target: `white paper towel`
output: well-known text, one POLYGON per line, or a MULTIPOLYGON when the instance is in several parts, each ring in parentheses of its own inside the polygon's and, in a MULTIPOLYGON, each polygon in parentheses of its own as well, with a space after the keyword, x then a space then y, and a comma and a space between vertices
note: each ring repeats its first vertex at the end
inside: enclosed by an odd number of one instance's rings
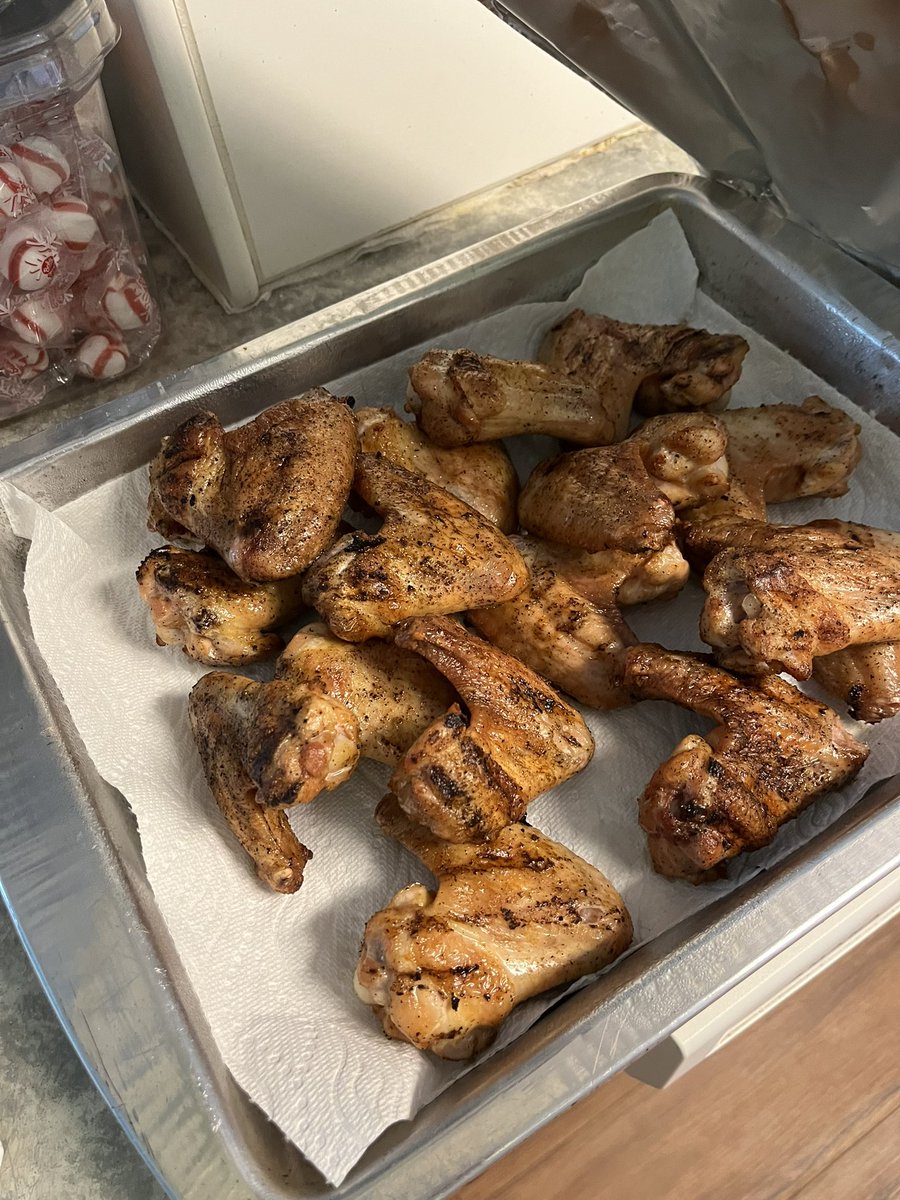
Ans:
MULTIPOLYGON (((51 514, 8 488, 3 498, 16 531, 32 540, 24 583, 35 637, 99 772, 125 795, 137 817, 149 881, 224 1059, 237 1081, 331 1182, 337 1184, 382 1129, 413 1114, 463 1070, 384 1039, 377 1022, 352 993, 351 979, 364 922, 399 888, 424 875, 419 862, 379 833, 371 816, 388 772, 364 761, 349 784, 291 815, 293 825, 315 855, 297 896, 277 896, 264 888, 228 831, 205 785, 186 719, 186 694, 205 669, 154 643, 149 617, 137 597, 133 572, 144 554, 160 541, 145 529, 146 472, 142 470, 114 481, 51 514)), ((566 303, 518 306, 443 337, 440 342, 510 357, 531 356, 544 329, 575 304, 631 321, 679 321, 745 335, 752 346, 732 404, 797 401, 814 392, 850 412, 862 426, 863 459, 846 498, 781 506, 773 515, 780 521, 835 516, 890 526, 899 463, 895 436, 697 291, 697 268, 675 217, 668 212, 605 256, 566 303)), ((860 731, 874 748, 861 776, 839 796, 820 801, 780 834, 775 845, 733 866, 732 881, 697 888, 654 875, 637 821, 636 799, 655 768, 685 734, 702 727, 697 718, 668 704, 652 703, 607 714, 585 713, 598 746, 586 772, 532 804, 528 818, 603 870, 622 892, 634 918, 638 942, 652 937, 784 854, 839 815, 873 783, 900 769, 899 721, 860 731)), ((702 593, 692 583, 676 601, 627 611, 638 635, 679 648, 700 648, 696 624, 702 593)), ((403 406, 407 368, 424 346, 334 383, 334 391, 355 394, 358 403, 403 406)), ((538 438, 513 441, 509 446, 523 474, 554 445, 538 438)), ((545 1006, 536 1001, 526 1015, 533 1021, 545 1006)))

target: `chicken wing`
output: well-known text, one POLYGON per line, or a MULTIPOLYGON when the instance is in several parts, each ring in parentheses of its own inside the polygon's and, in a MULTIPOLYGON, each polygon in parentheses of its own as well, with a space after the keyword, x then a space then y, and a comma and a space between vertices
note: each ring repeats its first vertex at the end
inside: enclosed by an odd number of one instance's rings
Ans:
POLYGON ((324 624, 315 623, 306 626, 295 635, 279 659, 276 668, 276 677, 337 701, 352 713, 358 725, 358 748, 363 756, 391 765, 399 763, 404 753, 420 735, 456 699, 453 688, 436 669, 418 655, 380 639, 372 639, 360 644, 348 643, 333 636, 324 624))
POLYGON ((353 642, 387 634, 391 626, 413 615, 451 613, 502 602, 521 592, 527 581, 527 570, 518 552, 493 523, 441 488, 377 455, 360 454, 354 484, 355 491, 385 519, 377 535, 357 532, 342 537, 318 559, 305 577, 304 596, 339 637, 353 642))
POLYGON ((725 406, 730 390, 740 377, 741 365, 749 348, 742 336, 713 334, 681 325, 635 325, 575 310, 547 334, 539 353, 540 361, 597 389, 614 424, 618 441, 626 435, 633 403, 642 412, 649 415, 686 409, 717 408, 725 406))
POLYGON ((456 842, 488 840, 505 825, 520 820, 532 799, 583 769, 593 754, 594 742, 580 715, 529 668, 467 631, 454 619, 421 617, 405 621, 396 632, 396 644, 420 654, 443 674, 459 693, 464 709, 454 704, 445 715, 432 723, 409 749, 390 780, 390 788, 409 815, 429 827, 437 837, 456 842))
POLYGON ((673 539, 675 515, 671 504, 646 472, 638 444, 629 441, 614 446, 593 448, 560 455, 538 464, 524 487, 519 500, 519 519, 523 528, 540 538, 591 552, 609 549, 638 553, 659 550, 673 539))
POLYGON ((136 574, 140 597, 149 606, 159 646, 180 645, 187 656, 207 665, 236 665, 255 662, 281 651, 283 640, 273 631, 298 617, 304 608, 299 577, 265 584, 243 582, 214 554, 166 546, 153 550, 142 562, 136 574))
POLYGON ((731 479, 727 454, 728 436, 720 418, 704 412, 683 412, 658 416, 645 421, 627 441, 637 446, 647 473, 677 511, 714 501, 726 494, 731 479))
POLYGON ((393 796, 387 796, 375 813, 382 829, 416 854, 439 881, 436 893, 417 883, 403 889, 366 926, 354 981, 356 993, 380 1018, 386 1034, 447 1059, 468 1059, 489 1045, 508 1014, 524 1000, 602 969, 626 951, 632 939, 632 921, 617 890, 598 870, 558 843, 525 824, 508 825, 488 843, 447 844, 407 817, 393 796))
POLYGON ((180 538, 179 530, 186 530, 198 541, 216 550, 242 580, 267 582, 299 575, 332 540, 349 492, 358 445, 352 414, 345 402, 318 388, 264 411, 255 420, 226 433, 214 413, 202 412, 184 422, 166 439, 150 467, 150 527, 168 537, 180 538))
POLYGON ((553 435, 581 445, 600 445, 615 441, 616 432, 597 389, 539 363, 505 360, 463 349, 452 351, 431 349, 409 371, 410 384, 406 409, 414 414, 425 435, 438 446, 457 447, 524 433, 553 435))
POLYGON ((609 710, 632 702, 621 682, 621 650, 636 641, 612 599, 601 607, 584 598, 555 570, 551 553, 535 540, 514 535, 511 539, 529 568, 529 586, 512 601, 490 608, 468 613, 470 622, 497 647, 516 658, 585 705, 609 710))
POLYGON ((811 699, 774 674, 750 683, 742 682, 699 656, 669 651, 653 644, 629 648, 624 655, 624 682, 638 699, 670 700, 718 723, 707 736, 688 735, 655 773, 640 799, 640 822, 648 837, 653 866, 660 874, 699 882, 717 875, 727 859, 770 843, 779 828, 813 800, 854 777, 867 757, 868 748, 844 730, 835 712, 811 699))
POLYGON ((214 673, 203 677, 192 691, 189 703, 191 724, 205 774, 212 793, 231 831, 255 864, 260 879, 277 892, 295 893, 302 884, 304 868, 313 854, 295 837, 284 810, 270 808, 258 802, 256 785, 249 777, 245 764, 246 723, 253 707, 253 693, 260 686, 232 674, 214 673))
POLYGON ((701 635, 725 665, 747 672, 786 671, 803 681, 811 676, 814 658, 839 651, 849 646, 900 640, 900 552, 855 546, 844 548, 816 548, 763 551, 729 549, 717 554, 705 571, 703 581, 707 596, 700 623, 701 635))
POLYGON ((516 503, 519 487, 515 468, 501 443, 484 443, 447 449, 431 444, 415 424, 403 421, 393 410, 384 408, 360 408, 355 415, 361 450, 367 453, 379 453, 409 471, 420 474, 458 498, 508 533, 516 529, 516 503))
POLYGON ((895 716, 900 710, 900 642, 892 641, 887 643, 854 646, 832 654, 816 658, 813 665, 813 678, 831 695, 837 697, 846 704, 849 714, 857 720, 868 723, 875 723, 895 716))
POLYGON ((628 606, 672 597, 680 591, 689 578, 689 566, 673 539, 659 550, 639 554, 618 550, 603 550, 592 553, 553 543, 541 543, 553 569, 581 595, 602 609, 611 603, 628 606))
POLYGON ((859 425, 845 413, 813 395, 798 405, 782 404, 732 409, 720 416, 728 435, 728 458, 736 474, 746 486, 760 488, 766 502, 787 501, 809 496, 835 497, 846 493, 850 476, 860 460, 859 425))

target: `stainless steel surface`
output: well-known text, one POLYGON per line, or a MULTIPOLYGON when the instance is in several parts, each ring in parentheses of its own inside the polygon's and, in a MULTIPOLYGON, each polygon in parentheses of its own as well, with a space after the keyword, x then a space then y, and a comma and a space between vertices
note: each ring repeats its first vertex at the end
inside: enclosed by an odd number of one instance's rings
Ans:
MULTIPOLYGON (((469 249, 286 327, 144 391, 0 451, 0 475, 52 508, 147 460, 163 431, 202 404, 230 421, 510 303, 561 297, 595 258, 668 206, 679 215, 701 268, 702 285, 715 299, 892 426, 900 429, 897 293, 880 279, 762 205, 717 184, 660 176, 587 201, 469 249)), ((4 527, 0 532, 0 605, 5 621, 1 644, 0 874, 4 895, 67 1030, 118 1114, 176 1195, 188 1197, 302 1197, 334 1194, 231 1082, 216 1051, 146 885, 134 825, 120 796, 97 776, 33 643, 21 588, 23 550, 4 527)), ((473 1071, 409 1122, 391 1129, 373 1146, 337 1194, 352 1198, 444 1197, 518 1140, 625 1065, 785 946, 900 863, 900 808, 890 806, 900 787, 882 785, 843 820, 780 866, 638 952, 611 973, 557 1007, 513 1045, 473 1071)))
POLYGON ((900 279, 900 197, 896 148, 900 132, 900 9, 881 0, 856 0, 851 4, 824 4, 816 0, 556 0, 482 0, 509 23, 682 146, 713 175, 739 181, 758 191, 771 190, 788 212, 900 279))

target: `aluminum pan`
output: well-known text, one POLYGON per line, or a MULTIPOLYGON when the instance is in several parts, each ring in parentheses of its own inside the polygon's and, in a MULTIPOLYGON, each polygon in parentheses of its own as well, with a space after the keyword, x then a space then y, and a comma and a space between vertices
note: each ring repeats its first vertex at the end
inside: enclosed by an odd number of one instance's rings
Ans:
MULTIPOLYGON (((477 1068, 409 1122, 387 1131, 335 1194, 230 1081, 146 885, 134 825, 120 796, 97 775, 32 642, 21 586, 21 549, 4 526, 0 531, 0 662, 0 881, 13 917, 67 1032, 119 1119, 173 1195, 195 1198, 341 1196, 357 1200, 444 1197, 519 1140, 630 1062, 747 974, 900 863, 900 810, 891 804, 900 787, 885 785, 785 863, 645 947, 604 978, 559 1006, 514 1044, 477 1068)), ((521 227, 289 326, 171 379, 0 452, 0 475, 53 507, 146 460, 162 432, 202 403, 228 421, 509 303, 564 295, 590 261, 668 206, 680 217, 701 268, 704 286, 717 300, 899 430, 896 293, 881 280, 760 204, 704 181, 659 176, 580 203, 548 219, 521 227)))

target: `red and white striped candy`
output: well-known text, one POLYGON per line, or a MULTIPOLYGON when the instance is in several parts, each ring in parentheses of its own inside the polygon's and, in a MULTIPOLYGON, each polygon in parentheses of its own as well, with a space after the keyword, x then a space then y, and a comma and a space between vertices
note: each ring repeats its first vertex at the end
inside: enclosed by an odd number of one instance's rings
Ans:
POLYGON ((105 334, 98 333, 90 335, 81 342, 77 349, 75 356, 76 369, 79 374, 94 379, 108 379, 120 375, 128 366, 128 351, 125 345, 105 334))
POLYGON ((10 151, 29 185, 38 195, 51 194, 67 182, 71 174, 70 166, 65 156, 56 144, 44 137, 35 136, 24 139, 10 146, 10 151))
POLYGON ((36 196, 22 172, 5 148, 0 147, 0 214, 7 218, 16 219, 31 205, 36 202, 36 196))
POLYGON ((138 329, 148 324, 152 318, 153 303, 145 280, 139 276, 129 276, 120 272, 112 280, 101 297, 100 306, 106 317, 119 329, 124 331, 138 329))
POLYGON ((81 254, 86 250, 99 231, 97 223, 85 201, 79 197, 71 195, 63 195, 53 199, 50 205, 52 215, 51 219, 54 229, 65 245, 72 253, 81 254))
POLYGON ((0 375, 17 379, 22 382, 27 382, 35 378, 49 367, 49 357, 46 350, 11 337, 0 338, 0 375))
POLYGON ((6 319, 7 326, 24 341, 37 346, 44 346, 56 339, 64 332, 66 327, 63 317, 65 310, 59 306, 55 308, 42 298, 35 298, 26 301, 11 313, 6 319))
POLYGON ((59 248, 55 241, 35 226, 25 223, 16 223, 8 226, 0 243, 0 271, 14 287, 29 292, 41 290, 52 282, 59 264, 59 248))

